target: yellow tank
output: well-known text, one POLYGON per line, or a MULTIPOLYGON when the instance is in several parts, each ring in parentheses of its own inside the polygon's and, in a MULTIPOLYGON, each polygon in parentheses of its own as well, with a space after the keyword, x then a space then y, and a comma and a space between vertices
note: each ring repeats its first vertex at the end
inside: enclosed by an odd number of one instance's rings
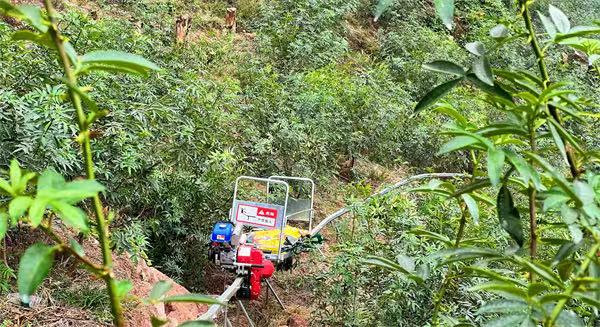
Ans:
MULTIPOLYGON (((278 254, 279 246, 279 241, 280 229, 274 229, 272 230, 260 230, 254 231, 249 235, 251 242, 255 244, 257 248, 265 252, 274 254, 278 254)), ((308 231, 304 230, 294 227, 286 226, 283 231, 282 240, 282 246, 286 239, 290 237, 295 240, 299 239, 303 236, 308 235, 308 231)))

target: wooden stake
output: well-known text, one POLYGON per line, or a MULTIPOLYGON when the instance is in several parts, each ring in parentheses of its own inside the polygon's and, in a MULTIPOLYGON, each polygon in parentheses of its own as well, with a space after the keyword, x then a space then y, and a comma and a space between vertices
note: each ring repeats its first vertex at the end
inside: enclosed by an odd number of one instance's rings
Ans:
POLYGON ((183 15, 177 18, 175 26, 176 40, 177 43, 181 43, 184 42, 190 28, 191 24, 191 17, 188 16, 190 15, 183 15))
POLYGON ((225 25, 226 29, 227 29, 233 33, 237 32, 236 31, 236 17, 237 9, 234 7, 229 7, 231 8, 227 8, 227 11, 225 19, 225 25))

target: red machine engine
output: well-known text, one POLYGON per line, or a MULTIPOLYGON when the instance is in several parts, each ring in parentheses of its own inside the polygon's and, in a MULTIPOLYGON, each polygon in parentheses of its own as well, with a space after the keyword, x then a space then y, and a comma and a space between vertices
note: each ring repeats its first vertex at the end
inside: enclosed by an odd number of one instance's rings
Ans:
POLYGON ((259 297, 261 290, 261 283, 262 279, 271 277, 275 269, 273 263, 263 257, 263 252, 250 245, 241 245, 238 249, 236 262, 243 264, 248 264, 250 272, 248 277, 238 292, 238 296, 254 300, 259 297))

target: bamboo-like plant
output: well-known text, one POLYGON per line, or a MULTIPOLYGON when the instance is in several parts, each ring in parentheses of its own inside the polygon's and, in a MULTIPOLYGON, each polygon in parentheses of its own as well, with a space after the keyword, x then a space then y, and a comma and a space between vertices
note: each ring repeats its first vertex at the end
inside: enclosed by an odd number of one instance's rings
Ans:
MULTIPOLYGON (((29 247, 21 257, 17 278, 18 290, 23 304, 28 306, 31 296, 43 281, 52 267, 55 253, 62 252, 72 255, 91 273, 105 281, 109 295, 114 325, 121 326, 125 324, 121 301, 133 287, 130 281, 118 280, 114 277, 109 228, 111 213, 107 217, 100 193, 107 190, 96 181, 90 135, 90 128, 95 122, 109 113, 96 104, 87 90, 78 85, 78 77, 98 71, 144 75, 151 71, 159 70, 158 66, 140 56, 118 51, 93 51, 79 56, 67 38, 60 34, 56 13, 50 0, 44 0, 45 11, 33 5, 14 5, 5 0, 0 0, 0 13, 27 23, 34 30, 20 30, 13 34, 13 40, 32 42, 56 52, 64 74, 62 82, 68 88, 70 100, 75 110, 79 132, 76 139, 80 146, 87 179, 66 182, 65 178, 50 168, 40 174, 23 171, 16 159, 11 162, 8 181, 0 178, 0 194, 9 196, 8 208, 0 208, 0 241, 4 238, 8 229, 19 224, 27 224, 33 228, 39 228, 54 241, 53 245, 37 243, 29 247), (57 233, 52 223, 55 215, 67 226, 78 232, 90 233, 90 226, 95 226, 95 233, 98 239, 103 262, 96 263, 85 255, 82 246, 72 239, 66 240, 57 233), (77 204, 90 199, 96 220, 91 221, 85 212, 77 204)), ((161 302, 193 302, 214 304, 219 302, 210 297, 194 294, 174 296, 165 296, 172 286, 168 282, 162 281, 155 285, 149 297, 141 301, 146 304, 161 302)), ((168 322, 153 316, 152 326, 161 326, 168 322)), ((198 321, 183 323, 187 326, 206 324, 198 321)))
MULTIPOLYGON (((417 113, 429 107, 453 119, 441 133, 452 138, 439 149, 439 155, 461 150, 469 153, 474 168, 471 179, 454 183, 434 181, 413 191, 432 193, 456 200, 462 212, 455 240, 423 229, 412 232, 445 245, 446 249, 427 258, 427 262, 436 262, 438 267, 447 266, 446 276, 434 300, 432 324, 437 326, 445 292, 460 275, 487 278, 489 282, 473 287, 472 291, 486 291, 498 294, 504 298, 490 301, 479 308, 478 314, 489 316, 488 324, 500 326, 584 326, 584 320, 598 320, 600 307, 600 262, 597 255, 600 248, 600 177, 592 167, 599 161, 598 153, 587 149, 569 129, 576 124, 585 124, 589 114, 584 111, 590 101, 579 94, 570 82, 551 80, 545 60, 546 53, 556 44, 569 46, 588 53, 590 65, 598 69, 599 40, 588 36, 600 34, 600 25, 571 27, 570 21, 560 9, 550 5, 549 16, 538 13, 549 38, 542 42, 533 24, 530 8, 532 1, 519 0, 518 9, 523 25, 515 24, 513 31, 504 25, 498 25, 489 32, 496 43, 494 49, 487 49, 482 42, 468 43, 466 48, 474 58, 471 66, 466 68, 452 62, 441 60, 426 64, 423 68, 452 76, 451 80, 434 88, 420 100, 415 109, 417 113), (456 87, 466 83, 486 94, 487 103, 503 117, 502 121, 477 126, 448 104, 437 105, 438 101, 456 87), (493 249, 476 247, 471 239, 465 239, 465 227, 470 219, 477 224, 480 204, 495 207, 500 225, 517 244, 503 253, 493 249), (489 53, 520 39, 529 44, 536 60, 537 74, 522 70, 492 69, 489 53), (538 249, 540 243, 556 252, 551 259, 539 256, 538 249), (522 194, 527 206, 525 211, 516 205, 515 194, 522 194), (497 193, 495 202, 485 194, 491 186, 497 193), (522 220, 528 216, 529 236, 525 233, 522 220), (561 159, 555 164, 549 163, 556 157, 561 159), (528 244, 528 251, 520 250, 528 244), (489 267, 502 267, 507 269, 494 269, 489 267)), ((394 270, 402 270, 398 264, 382 258, 369 258, 368 263, 394 270)), ((452 22, 453 10, 437 10, 445 22, 452 22)), ((453 0, 435 1, 438 8, 453 8, 453 0)))

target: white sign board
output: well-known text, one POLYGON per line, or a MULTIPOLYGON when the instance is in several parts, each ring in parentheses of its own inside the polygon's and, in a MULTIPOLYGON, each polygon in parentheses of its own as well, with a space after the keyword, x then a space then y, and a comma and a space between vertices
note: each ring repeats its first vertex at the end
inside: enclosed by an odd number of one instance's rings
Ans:
POLYGON ((268 228, 271 229, 281 226, 281 222, 283 215, 283 207, 275 205, 240 201, 236 201, 236 209, 234 218, 236 223, 241 223, 245 225, 249 225, 268 228))

